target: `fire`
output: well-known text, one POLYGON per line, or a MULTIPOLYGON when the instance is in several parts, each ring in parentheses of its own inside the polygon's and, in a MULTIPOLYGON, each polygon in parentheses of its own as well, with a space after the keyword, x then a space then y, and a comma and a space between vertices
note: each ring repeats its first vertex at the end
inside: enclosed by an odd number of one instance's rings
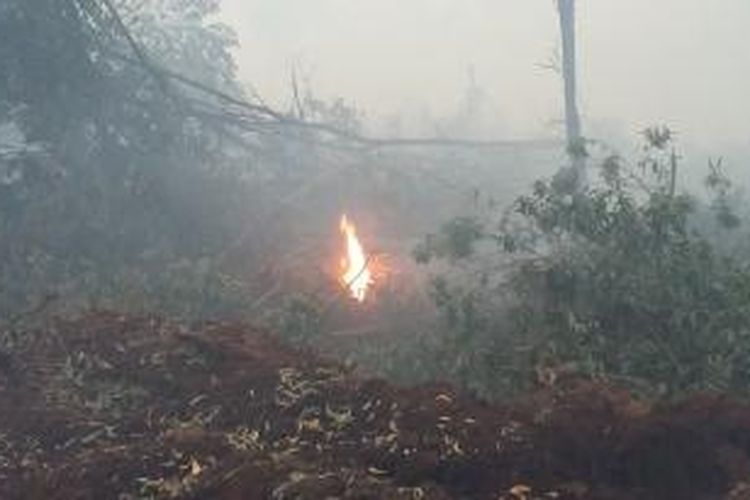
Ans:
POLYGON ((360 302, 364 301, 369 287, 373 282, 373 277, 368 256, 365 253, 356 233, 356 228, 348 219, 346 215, 342 215, 340 223, 340 229, 345 238, 346 248, 346 253, 342 260, 343 273, 340 278, 343 286, 349 290, 351 296, 360 302))

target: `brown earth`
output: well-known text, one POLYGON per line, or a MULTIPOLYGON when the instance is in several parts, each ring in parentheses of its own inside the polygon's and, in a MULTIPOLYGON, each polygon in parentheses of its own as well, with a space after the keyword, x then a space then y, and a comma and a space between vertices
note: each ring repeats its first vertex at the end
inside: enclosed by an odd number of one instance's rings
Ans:
POLYGON ((750 499, 750 403, 719 395, 703 395, 669 405, 639 403, 617 387, 582 381, 561 383, 505 404, 488 404, 462 395, 446 384, 402 389, 378 380, 363 380, 336 363, 284 345, 272 337, 247 325, 214 323, 187 326, 152 317, 134 318, 98 312, 76 320, 56 321, 42 328, 3 332, 0 354, 0 499, 118 499, 153 498, 268 499, 681 499, 750 499))

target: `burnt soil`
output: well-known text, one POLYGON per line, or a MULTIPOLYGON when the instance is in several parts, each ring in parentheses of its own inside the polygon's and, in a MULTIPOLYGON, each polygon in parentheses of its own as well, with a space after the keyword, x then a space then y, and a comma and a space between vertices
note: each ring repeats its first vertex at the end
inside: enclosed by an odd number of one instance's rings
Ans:
POLYGON ((672 404, 648 404, 635 400, 625 391, 603 383, 570 380, 505 403, 487 403, 462 395, 446 384, 401 389, 381 380, 364 380, 337 363, 284 345, 273 337, 248 325, 213 323, 187 326, 152 317, 127 317, 97 312, 75 320, 59 320, 34 329, 3 332, 3 348, 0 352, 0 499, 63 499, 205 498, 216 499, 647 499, 750 499, 750 403, 720 395, 702 395, 672 404))

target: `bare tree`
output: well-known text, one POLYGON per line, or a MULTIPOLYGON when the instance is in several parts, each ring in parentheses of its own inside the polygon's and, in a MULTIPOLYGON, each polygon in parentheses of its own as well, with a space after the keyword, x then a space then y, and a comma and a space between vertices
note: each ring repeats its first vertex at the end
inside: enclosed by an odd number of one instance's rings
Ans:
POLYGON ((585 160, 586 153, 581 128, 581 123, 577 105, 576 58, 575 13, 575 0, 557 0, 562 42, 562 53, 563 61, 562 70, 564 83, 566 136, 568 149, 578 180, 578 186, 583 187, 586 183, 585 160))

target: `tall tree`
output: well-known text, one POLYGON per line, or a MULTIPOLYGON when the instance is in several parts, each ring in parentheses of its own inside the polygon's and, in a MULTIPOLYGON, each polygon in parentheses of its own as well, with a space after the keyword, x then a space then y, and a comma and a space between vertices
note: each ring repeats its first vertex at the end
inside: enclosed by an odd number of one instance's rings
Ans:
MULTIPOLYGON (((197 258, 220 248, 223 215, 229 209, 209 200, 222 199, 211 190, 225 180, 216 172, 225 162, 217 131, 200 119, 209 107, 205 98, 199 110, 187 90, 165 82, 141 60, 178 69, 191 78, 236 94, 230 48, 235 39, 225 28, 210 23, 210 15, 215 12, 219 0, 1 0, 0 11, 0 146, 13 138, 12 156, 0 147, 0 313, 20 309, 41 290, 114 287, 123 281, 120 275, 135 276, 131 269, 167 269, 165 262, 184 258, 197 258)), ((142 274, 154 282, 154 271, 142 274)), ((220 195, 230 197, 233 191, 226 189, 220 195)))
POLYGON ((577 178, 577 182, 579 189, 586 184, 585 160, 586 152, 582 134, 580 117, 577 104, 576 57, 575 12, 575 0, 557 0, 562 43, 563 71, 565 105, 565 114, 566 136, 568 151, 572 161, 577 178))

